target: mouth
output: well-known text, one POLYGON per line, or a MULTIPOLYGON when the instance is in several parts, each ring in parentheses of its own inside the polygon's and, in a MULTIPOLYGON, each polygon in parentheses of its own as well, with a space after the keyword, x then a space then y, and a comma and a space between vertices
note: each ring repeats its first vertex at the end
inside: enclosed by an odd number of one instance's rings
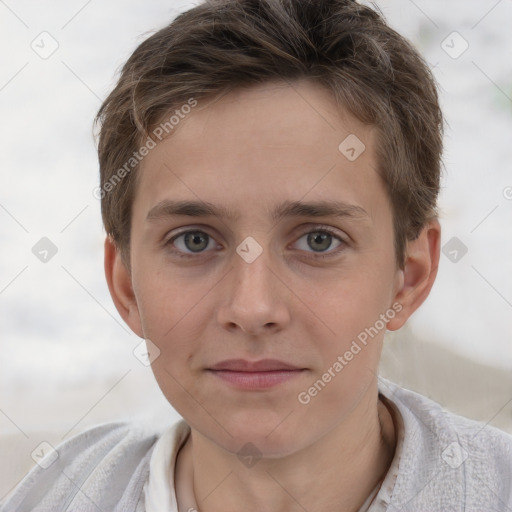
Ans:
POLYGON ((259 390, 271 388, 297 377, 308 370, 279 360, 268 359, 252 362, 240 359, 233 359, 220 362, 206 370, 223 381, 237 388, 247 390, 259 390))

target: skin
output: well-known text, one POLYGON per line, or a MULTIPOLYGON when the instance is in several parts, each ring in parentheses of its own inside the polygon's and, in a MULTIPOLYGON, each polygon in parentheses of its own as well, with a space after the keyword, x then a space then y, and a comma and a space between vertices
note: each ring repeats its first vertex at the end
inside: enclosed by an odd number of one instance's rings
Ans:
MULTIPOLYGON (((163 394, 191 427, 191 434, 177 459, 176 480, 192 479, 197 504, 202 512, 243 509, 250 511, 356 511, 389 468, 395 449, 395 430, 388 409, 378 400, 377 371, 385 329, 381 330, 307 405, 297 401, 298 394, 309 389, 350 347, 353 340, 396 303, 402 308, 387 324, 387 330, 399 329, 426 298, 435 280, 439 255, 440 226, 436 219, 427 224, 417 239, 407 244, 405 268, 398 268, 393 247, 393 226, 390 202, 376 167, 374 127, 364 125, 337 106, 329 91, 305 79, 294 84, 270 83, 229 93, 216 102, 202 102, 142 161, 140 180, 133 205, 130 253, 132 266, 128 269, 110 238, 105 242, 105 268, 110 291, 119 313, 135 333, 157 345, 161 352, 151 366, 163 394), (275 358, 306 369, 299 375, 274 387, 260 391, 236 389, 205 369, 232 357, 253 360, 275 358), (287 201, 309 202, 334 199, 362 208, 367 213, 359 217, 305 216, 272 220, 269 211, 287 201), (203 201, 227 207, 239 216, 235 219, 213 216, 146 217, 155 206, 168 199, 203 201), (356 134, 367 148, 355 161, 349 161, 337 148, 349 134, 356 134), (235 250, 250 235, 262 247, 262 253, 249 264, 235 250), (251 468, 242 464, 236 453, 250 441, 263 457, 251 468), (184 236, 170 240, 187 229, 208 234, 203 245, 186 245, 184 236), (323 233, 321 226, 331 228, 335 234, 322 245, 308 240, 308 233, 323 233)), ((178 495, 180 511, 191 506, 178 495)))

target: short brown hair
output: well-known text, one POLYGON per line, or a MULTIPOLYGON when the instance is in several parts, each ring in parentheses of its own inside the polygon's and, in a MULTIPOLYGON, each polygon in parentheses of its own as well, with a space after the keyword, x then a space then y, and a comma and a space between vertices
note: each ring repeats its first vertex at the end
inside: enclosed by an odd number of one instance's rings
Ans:
POLYGON ((434 79, 427 65, 411 44, 388 25, 380 13, 353 0, 206 0, 201 4, 179 15, 168 25, 141 43, 123 67, 118 83, 101 106, 95 121, 101 125, 98 147, 100 168, 102 216, 106 231, 129 263, 129 253, 132 203, 136 189, 138 164, 134 156, 157 124, 173 110, 194 100, 226 93, 234 89, 276 80, 292 81, 304 78, 313 80, 329 89, 338 103, 358 119, 377 128, 378 168, 391 202, 394 222, 394 242, 398 265, 403 269, 406 241, 415 239, 427 221, 437 216, 436 205, 440 184, 443 121, 434 79), (131 160, 133 171, 125 165, 131 160))

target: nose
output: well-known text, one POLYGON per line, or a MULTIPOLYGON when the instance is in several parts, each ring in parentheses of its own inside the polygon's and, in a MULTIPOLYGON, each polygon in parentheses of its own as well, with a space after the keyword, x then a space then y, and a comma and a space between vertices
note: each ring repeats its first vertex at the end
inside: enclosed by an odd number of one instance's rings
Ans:
POLYGON ((218 322, 224 328, 231 331, 238 329, 249 335, 263 335, 280 331, 290 322, 289 301, 291 294, 282 277, 278 275, 278 271, 272 270, 268 250, 264 250, 256 259, 250 263, 235 255, 233 268, 228 272, 223 293, 225 293, 224 301, 218 311, 218 322))

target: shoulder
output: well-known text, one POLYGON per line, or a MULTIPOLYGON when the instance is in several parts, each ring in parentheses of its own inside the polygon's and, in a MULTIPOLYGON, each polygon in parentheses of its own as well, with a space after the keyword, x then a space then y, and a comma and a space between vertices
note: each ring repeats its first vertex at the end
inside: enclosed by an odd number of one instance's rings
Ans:
POLYGON ((482 422, 469 419, 449 412, 436 402, 418 393, 403 388, 385 379, 379 378, 379 390, 394 403, 400 412, 404 423, 403 447, 399 465, 399 472, 395 486, 396 499, 403 503, 412 499, 416 507, 430 506, 429 510, 445 510, 464 504, 467 510, 499 510, 503 503, 512 506, 512 435, 482 422))
POLYGON ((48 445, 42 458, 18 486, 0 511, 5 512, 24 511, 79 510, 83 511, 94 510, 136 510, 149 469, 149 461, 152 450, 161 433, 142 423, 128 422, 116 422, 98 425, 75 436, 54 448, 48 445))

